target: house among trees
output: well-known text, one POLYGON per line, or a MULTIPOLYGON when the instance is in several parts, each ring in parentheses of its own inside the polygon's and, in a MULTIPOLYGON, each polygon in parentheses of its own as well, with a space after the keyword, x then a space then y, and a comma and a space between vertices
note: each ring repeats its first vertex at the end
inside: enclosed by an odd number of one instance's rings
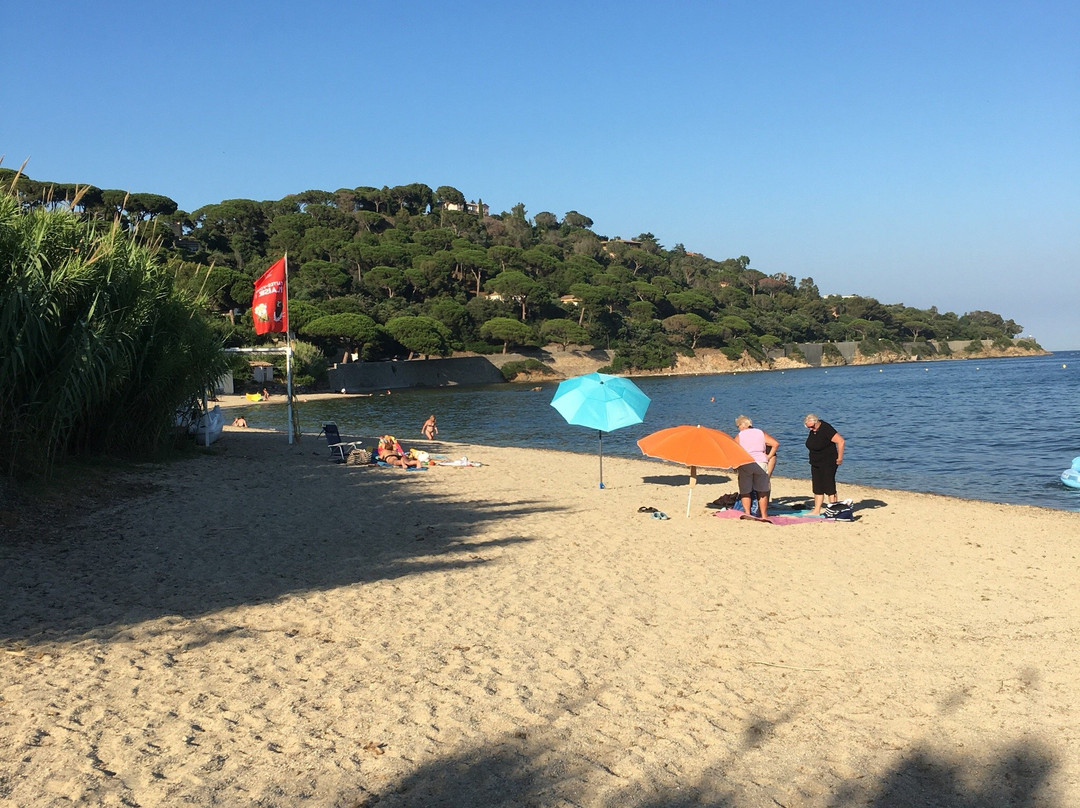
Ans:
POLYGON ((489 206, 481 201, 479 202, 471 201, 462 203, 443 200, 441 205, 444 210, 453 211, 462 211, 474 215, 489 216, 489 206))

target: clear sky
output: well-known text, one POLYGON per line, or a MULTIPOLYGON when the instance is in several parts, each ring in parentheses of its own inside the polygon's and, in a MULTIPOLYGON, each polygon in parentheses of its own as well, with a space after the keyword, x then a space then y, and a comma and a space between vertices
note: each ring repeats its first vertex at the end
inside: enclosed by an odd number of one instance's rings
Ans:
POLYGON ((822 293, 853 293, 945 311, 991 310, 1012 318, 1050 350, 1080 349, 1080 4, 1074 0, 849 2, 796 1, 461 3, 431 2, 212 2, 121 4, 28 3, 5 10, 7 58, 0 90, 0 150, 5 168, 25 167, 29 177, 167 195, 188 211, 229 198, 274 199, 305 190, 407 184, 450 185, 502 212, 523 202, 529 214, 575 210, 592 218, 600 235, 629 238, 645 232, 716 259, 746 255, 758 271, 813 278, 822 293))

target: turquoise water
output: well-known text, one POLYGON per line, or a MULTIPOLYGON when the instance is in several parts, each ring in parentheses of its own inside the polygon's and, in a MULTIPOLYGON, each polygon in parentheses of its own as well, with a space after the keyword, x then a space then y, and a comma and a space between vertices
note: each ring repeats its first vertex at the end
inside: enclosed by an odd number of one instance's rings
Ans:
MULTIPOLYGON (((1080 512, 1080 491, 1063 486, 1058 477, 1080 453, 1080 351, 1043 357, 945 361, 682 377, 645 377, 634 381, 653 399, 643 424, 604 434, 604 455, 641 457, 634 441, 656 430, 683 423, 712 426, 734 434, 734 416, 744 413, 781 442, 777 475, 809 479, 802 419, 810 411, 834 425, 848 443, 838 481, 1007 503, 1031 504, 1080 512)), ((596 453, 597 432, 567 425, 549 404, 558 383, 547 383, 538 393, 518 385, 395 391, 390 395, 313 402, 296 405, 304 434, 316 433, 324 421, 336 421, 343 435, 368 437, 389 431, 405 443, 421 439, 419 427, 428 414, 436 413, 442 439, 484 444, 543 448, 596 453)), ((283 429, 285 418, 279 405, 255 405, 244 410, 250 426, 283 429)))

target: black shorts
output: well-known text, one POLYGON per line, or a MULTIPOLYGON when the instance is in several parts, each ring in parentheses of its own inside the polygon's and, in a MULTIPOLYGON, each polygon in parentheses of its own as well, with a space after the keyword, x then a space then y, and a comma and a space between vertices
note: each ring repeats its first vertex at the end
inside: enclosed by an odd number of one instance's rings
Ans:
POLYGON ((815 495, 836 495, 836 482, 835 482, 837 467, 834 463, 827 466, 811 466, 812 490, 815 495))

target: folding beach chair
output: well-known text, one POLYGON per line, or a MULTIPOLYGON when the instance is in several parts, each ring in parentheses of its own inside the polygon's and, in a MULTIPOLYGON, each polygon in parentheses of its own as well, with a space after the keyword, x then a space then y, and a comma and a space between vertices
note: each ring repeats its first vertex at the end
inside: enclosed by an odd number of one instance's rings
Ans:
POLYGON ((338 428, 335 423, 325 423, 320 431, 320 435, 325 434, 331 455, 337 462, 345 462, 346 458, 350 451, 357 448, 357 442, 348 442, 342 441, 338 428))

